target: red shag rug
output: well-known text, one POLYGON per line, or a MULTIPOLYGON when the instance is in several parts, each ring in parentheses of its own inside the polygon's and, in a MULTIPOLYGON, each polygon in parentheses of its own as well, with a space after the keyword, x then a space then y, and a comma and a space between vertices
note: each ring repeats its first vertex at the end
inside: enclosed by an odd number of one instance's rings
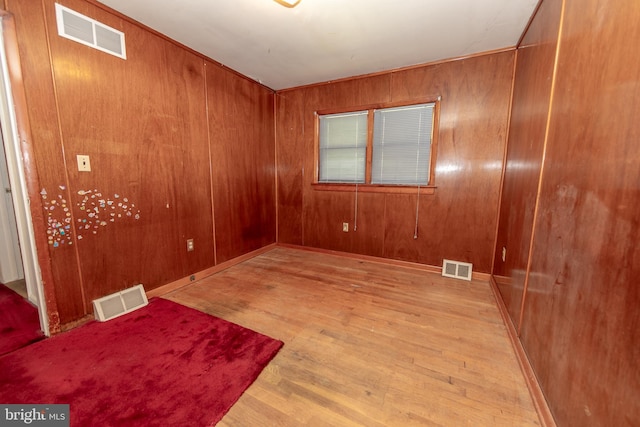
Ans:
POLYGON ((153 298, 146 307, 104 323, 93 322, 0 357, 0 403, 70 404, 71 426, 210 426, 216 424, 258 376, 262 370, 280 349, 283 343, 240 326, 164 299, 153 298))
POLYGON ((41 330, 37 308, 17 293, 0 283, 0 355, 6 354, 43 338, 43 334, 41 330))

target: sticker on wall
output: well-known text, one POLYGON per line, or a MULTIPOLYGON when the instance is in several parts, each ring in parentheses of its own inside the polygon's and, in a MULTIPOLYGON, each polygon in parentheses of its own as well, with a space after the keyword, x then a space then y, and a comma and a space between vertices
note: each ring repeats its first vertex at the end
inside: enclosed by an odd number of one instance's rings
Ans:
MULTIPOLYGON (((79 207, 80 213, 77 217, 77 240, 83 240, 83 234, 97 234, 100 229, 118 221, 130 219, 135 220, 140 220, 140 210, 136 209, 136 205, 126 197, 122 197, 118 194, 114 194, 113 197, 106 197, 96 189, 91 190, 80 190, 76 193, 83 198, 75 204, 79 207)), ((49 245, 54 248, 73 244, 72 231, 72 214, 69 204, 63 194, 49 195, 44 187, 40 193, 47 220, 47 237, 49 245)), ((64 192, 67 188, 60 184, 59 189, 64 192)))
MULTIPOLYGON (((47 234, 48 244, 55 248, 65 245, 73 245, 73 240, 71 234, 71 213, 69 209, 67 201, 61 193, 50 198, 44 187, 40 193, 42 198, 44 211, 45 209, 47 224, 47 234)), ((65 186, 60 186, 61 190, 65 190, 65 186)))
POLYGON ((77 239, 82 240, 82 233, 87 234, 97 234, 100 229, 118 221, 125 219, 140 220, 140 210, 136 209, 135 203, 130 202, 127 197, 121 197, 117 192, 111 197, 105 196, 97 189, 91 190, 80 190, 76 193, 83 198, 76 204, 84 215, 77 219, 77 239))

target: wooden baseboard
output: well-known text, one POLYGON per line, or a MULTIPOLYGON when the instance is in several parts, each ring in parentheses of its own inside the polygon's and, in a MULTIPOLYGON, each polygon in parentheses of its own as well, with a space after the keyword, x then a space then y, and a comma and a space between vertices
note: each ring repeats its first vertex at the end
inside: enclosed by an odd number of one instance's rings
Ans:
POLYGON ((91 321, 95 320, 94 315, 92 314, 88 314, 80 318, 60 325, 59 330, 53 332, 52 330, 51 336, 53 336, 63 332, 65 332, 83 325, 91 321))
MULTIPOLYGON (((276 246, 308 251, 342 256, 344 257, 378 263, 416 269, 437 274, 442 274, 442 267, 434 266, 425 264, 379 257, 325 249, 284 243, 277 243, 276 246)), ((489 281, 490 274, 477 272, 473 272, 472 277, 474 280, 489 281)))
POLYGON ((515 352, 518 362, 523 374, 542 427, 557 427, 554 419, 543 392, 537 379, 536 375, 519 338, 515 327, 510 317, 506 306, 503 301, 494 277, 491 274, 489 282, 503 321, 507 329, 508 335, 515 352))
POLYGON ((181 288, 189 284, 219 272, 259 255, 271 250, 277 245, 274 243, 269 245, 219 264, 186 277, 182 278, 146 292, 147 297, 149 298, 162 296, 181 288))

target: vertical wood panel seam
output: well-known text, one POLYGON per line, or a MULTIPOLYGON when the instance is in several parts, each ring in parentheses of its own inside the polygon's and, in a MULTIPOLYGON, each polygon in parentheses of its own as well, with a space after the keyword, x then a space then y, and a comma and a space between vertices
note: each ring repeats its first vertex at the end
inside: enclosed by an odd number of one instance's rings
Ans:
POLYGON ((303 93, 300 111, 301 117, 302 129, 302 133, 301 138, 303 146, 302 162, 301 181, 302 192, 301 197, 301 242, 304 247, 305 245, 305 211, 306 213, 305 204, 305 194, 307 190, 307 187, 305 183, 305 171, 304 167, 305 163, 305 152, 304 147, 306 147, 305 133, 306 123, 307 94, 307 90, 304 90, 303 93))
MULTIPOLYGON (((383 258, 387 255, 386 244, 386 233, 388 225, 387 222, 387 201, 391 194, 385 193, 383 196, 383 220, 382 224, 383 228, 382 233, 382 245, 381 250, 383 258)), ((394 87, 394 81, 397 74, 396 72, 391 72, 387 80, 388 87, 388 91, 387 100, 392 103, 394 100, 392 88, 394 87)))
MULTIPOLYGON (((387 220, 387 203, 390 193, 383 193, 383 217, 382 228, 383 226, 382 235, 382 245, 381 250, 383 258, 387 256, 386 243, 386 232, 388 227, 387 220)), ((394 85, 394 80, 397 72, 391 72, 387 81, 388 87, 388 91, 387 100, 392 103, 394 100, 392 89, 394 85)))
POLYGON ((278 188, 279 190, 278 181, 278 143, 277 145, 278 137, 278 129, 277 122, 278 124, 277 104, 278 94, 274 92, 272 109, 273 107, 273 132, 274 160, 274 190, 275 225, 275 241, 277 244, 280 240, 279 235, 279 199, 278 188))
POLYGON ((211 131, 209 111, 208 84, 207 61, 202 59, 202 65, 204 81, 205 112, 206 117, 207 137, 208 156, 209 164, 209 177, 211 205, 212 225, 213 245, 214 265, 217 265, 217 248, 216 231, 215 210, 215 206, 213 184, 213 168, 211 144, 211 131))
POLYGON ((494 241, 490 271, 492 275, 494 271, 498 239, 499 232, 502 201, 507 162, 507 159, 509 140, 512 112, 515 87, 516 72, 518 59, 518 50, 516 50, 514 54, 513 63, 511 93, 508 110, 506 130, 504 139, 505 143, 503 153, 502 167, 498 199, 497 216, 496 220, 494 241))
MULTIPOLYGON (((45 0, 41 1, 47 45, 47 50, 49 58, 55 106, 56 119, 58 126, 58 132, 60 140, 60 147, 62 151, 62 160, 64 168, 65 183, 66 187, 67 198, 71 203, 71 194, 69 174, 66 155, 62 125, 60 114, 60 104, 56 81, 55 69, 53 61, 53 56, 51 48, 51 33, 49 24, 47 18, 47 13, 45 0)), ((76 233, 72 233, 74 241, 74 250, 77 266, 77 271, 79 279, 83 310, 83 315, 88 314, 86 297, 79 252, 78 247, 78 241, 76 233)), ((70 212, 72 224, 76 224, 73 208, 68 211, 70 212)))
POLYGON ((553 102, 556 86, 556 81, 558 65, 564 21, 565 11, 565 0, 562 0, 559 25, 551 84, 546 125, 543 146, 540 172, 533 215, 533 223, 529 247, 523 292, 518 322, 517 329, 517 333, 520 338, 521 334, 523 318, 530 276, 533 255, 532 255, 538 220, 540 197, 544 176, 546 161, 546 157, 553 106, 553 102))
POLYGON ((521 35, 518 41, 515 46, 516 50, 520 47, 528 31, 536 17, 541 7, 542 3, 545 0, 539 0, 521 35))

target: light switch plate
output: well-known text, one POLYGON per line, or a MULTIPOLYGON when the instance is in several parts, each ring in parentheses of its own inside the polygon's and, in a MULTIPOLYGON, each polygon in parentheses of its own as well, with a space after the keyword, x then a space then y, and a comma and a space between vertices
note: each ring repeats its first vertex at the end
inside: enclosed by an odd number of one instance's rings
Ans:
POLYGON ((78 171, 79 171, 91 172, 90 159, 88 155, 77 155, 78 171))

